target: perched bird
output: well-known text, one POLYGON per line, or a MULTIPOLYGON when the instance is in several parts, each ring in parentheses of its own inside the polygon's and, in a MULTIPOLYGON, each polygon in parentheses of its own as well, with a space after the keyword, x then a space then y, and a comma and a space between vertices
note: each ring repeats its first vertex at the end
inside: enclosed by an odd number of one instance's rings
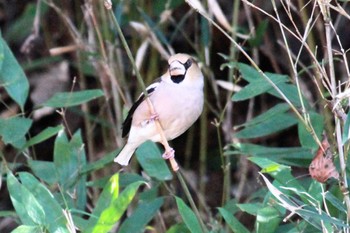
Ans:
MULTIPOLYGON (((164 131, 165 136, 167 140, 171 140, 177 137, 186 131, 198 118, 202 112, 203 108, 204 100, 203 88, 204 84, 203 75, 195 60, 190 55, 178 53, 170 57, 168 61, 169 66, 167 72, 164 74, 146 89, 150 100, 154 107, 156 114, 152 115, 146 100, 144 94, 141 95, 131 108, 123 124, 122 136, 124 137, 129 134, 128 139, 126 144, 114 161, 124 166, 128 165, 130 159, 136 149, 143 143, 148 140, 156 142, 161 141, 161 137, 154 122, 158 119, 164 131)), ((167 159, 173 156, 173 154, 163 153, 163 158, 167 159)))

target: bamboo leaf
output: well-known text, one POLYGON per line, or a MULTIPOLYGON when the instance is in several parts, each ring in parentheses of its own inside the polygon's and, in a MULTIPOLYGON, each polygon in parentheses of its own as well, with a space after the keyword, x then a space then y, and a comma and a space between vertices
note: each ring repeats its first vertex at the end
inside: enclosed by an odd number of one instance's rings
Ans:
POLYGON ((57 93, 47 101, 41 105, 55 108, 70 107, 82 104, 102 96, 104 95, 103 91, 99 89, 94 89, 92 90, 88 90, 73 92, 63 92, 57 93))
POLYGON ((24 105, 27 99, 29 90, 29 83, 25 74, 23 70, 19 64, 5 41, 0 37, 1 46, 3 50, 3 54, 0 54, 0 59, 2 62, 0 73, 0 86, 4 87, 9 95, 20 107, 23 112, 24 110, 24 105))
POLYGON ((149 202, 139 204, 132 214, 131 216, 130 216, 124 221, 119 230, 118 233, 131 233, 129 232, 137 233, 141 232, 140 233, 144 232, 145 227, 147 223, 151 220, 163 204, 164 201, 163 198, 157 198, 149 202))
POLYGON ((233 214, 230 213, 230 212, 223 208, 218 208, 221 215, 225 220, 228 225, 233 232, 238 233, 249 233, 249 230, 238 221, 237 218, 235 218, 233 214))
POLYGON ((49 127, 45 129, 35 136, 28 140, 24 147, 25 148, 35 145, 44 141, 55 135, 61 130, 63 130, 63 126, 61 125, 54 127, 49 127))
POLYGON ((0 119, 0 135, 5 144, 11 144, 15 146, 16 148, 20 148, 23 146, 22 144, 23 141, 25 144, 25 135, 28 131, 32 124, 32 120, 26 118, 20 117, 11 117, 13 118, 4 119, 0 119))
POLYGON ((136 156, 141 166, 146 173, 150 176, 162 181, 164 180, 168 180, 172 179, 172 174, 169 169, 164 159, 162 158, 161 153, 159 149, 155 143, 150 141, 148 141, 144 143, 136 150, 136 156))
POLYGON ((296 118, 293 116, 289 114, 285 113, 280 113, 282 114, 277 114, 273 115, 268 119, 257 124, 251 125, 246 126, 243 130, 239 131, 236 135, 237 138, 245 139, 250 138, 255 138, 269 135, 288 128, 294 125, 298 122, 296 118))
POLYGON ((190 231, 192 233, 197 233, 202 232, 202 230, 197 218, 194 212, 185 204, 181 198, 177 197, 175 197, 178 209, 181 216, 184 222, 190 231))

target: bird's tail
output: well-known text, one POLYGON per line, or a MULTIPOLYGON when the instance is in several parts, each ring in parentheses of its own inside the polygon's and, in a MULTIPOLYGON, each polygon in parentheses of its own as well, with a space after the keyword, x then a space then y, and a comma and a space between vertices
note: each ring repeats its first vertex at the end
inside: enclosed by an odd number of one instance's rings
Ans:
POLYGON ((126 144, 122 150, 114 160, 114 162, 118 163, 123 166, 127 166, 129 163, 129 161, 131 158, 136 149, 136 147, 132 146, 134 145, 126 144))

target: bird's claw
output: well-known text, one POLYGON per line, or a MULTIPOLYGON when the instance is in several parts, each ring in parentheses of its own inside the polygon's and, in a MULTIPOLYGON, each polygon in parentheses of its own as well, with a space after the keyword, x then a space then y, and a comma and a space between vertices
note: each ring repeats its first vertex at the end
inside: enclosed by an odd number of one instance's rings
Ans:
POLYGON ((156 113, 155 113, 151 115, 149 120, 151 121, 158 120, 159 120, 159 115, 156 113))
POLYGON ((162 158, 165 159, 169 159, 174 158, 175 154, 175 150, 171 148, 169 149, 163 153, 162 158))

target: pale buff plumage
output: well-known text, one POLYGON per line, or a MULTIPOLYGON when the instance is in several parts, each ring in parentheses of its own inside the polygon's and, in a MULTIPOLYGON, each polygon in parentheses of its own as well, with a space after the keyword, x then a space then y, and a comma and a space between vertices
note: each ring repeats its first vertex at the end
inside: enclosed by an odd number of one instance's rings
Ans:
MULTIPOLYGON (((168 61, 169 67, 166 73, 160 77, 160 81, 154 84, 150 85, 149 90, 151 90, 149 96, 161 125, 168 140, 172 140, 186 131, 198 118, 202 112, 204 100, 203 93, 203 87, 204 83, 203 76, 197 64, 192 57, 186 54, 177 54, 170 57, 168 61)), ((156 142, 160 142, 160 136, 157 130, 154 120, 154 116, 152 116, 147 104, 142 95, 135 106, 131 108, 128 116, 124 123, 123 127, 125 127, 123 134, 129 133, 128 139, 126 144, 114 161, 124 166, 128 164, 131 157, 136 149, 143 143, 148 140, 156 142)))

